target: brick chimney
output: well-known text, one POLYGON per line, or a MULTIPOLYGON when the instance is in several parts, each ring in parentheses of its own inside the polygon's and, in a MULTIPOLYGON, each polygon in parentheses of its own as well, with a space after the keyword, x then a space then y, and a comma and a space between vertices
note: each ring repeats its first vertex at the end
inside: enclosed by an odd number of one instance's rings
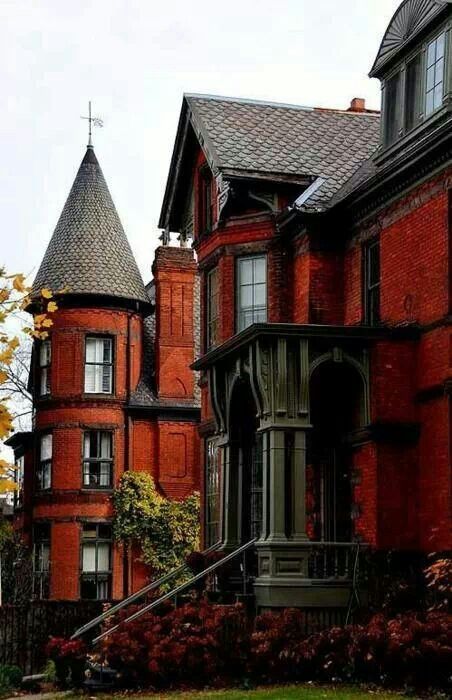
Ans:
POLYGON ((156 297, 156 343, 155 341, 157 387, 159 398, 193 400, 195 387, 194 382, 195 378, 190 366, 194 360, 195 353, 194 295, 197 269, 192 249, 161 246, 155 252, 153 267, 156 297))
POLYGON ((356 97, 351 100, 349 109, 346 111, 355 112, 365 112, 366 110, 366 104, 365 99, 356 97))

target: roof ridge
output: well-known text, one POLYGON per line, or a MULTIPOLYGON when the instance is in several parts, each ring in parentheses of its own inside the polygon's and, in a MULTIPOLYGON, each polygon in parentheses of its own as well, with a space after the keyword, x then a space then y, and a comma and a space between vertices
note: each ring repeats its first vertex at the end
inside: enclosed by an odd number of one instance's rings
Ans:
POLYGON ((309 112, 327 112, 343 114, 362 115, 381 115, 379 110, 359 110, 342 109, 338 107, 323 107, 303 105, 299 105, 292 103, 277 102, 269 100, 218 95, 198 93, 184 93, 185 99, 201 99, 213 101, 220 101, 232 103, 246 104, 260 106, 265 106, 278 108, 291 109, 309 112))

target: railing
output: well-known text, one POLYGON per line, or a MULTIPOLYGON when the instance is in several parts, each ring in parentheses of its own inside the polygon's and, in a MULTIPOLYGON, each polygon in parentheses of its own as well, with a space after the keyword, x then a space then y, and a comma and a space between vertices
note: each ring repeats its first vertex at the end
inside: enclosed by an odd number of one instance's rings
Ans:
POLYGON ((357 555, 360 546, 358 543, 318 542, 310 542, 305 545, 309 551, 307 572, 310 580, 317 581, 352 581, 355 574, 357 555))
MULTIPOLYGON (((161 596, 156 600, 145 606, 127 618, 117 623, 117 624, 103 632, 92 641, 93 646, 100 641, 117 630, 121 626, 129 623, 137 619, 146 613, 150 612, 167 600, 176 597, 181 593, 192 587, 198 581, 213 573, 225 564, 243 554, 256 544, 258 538, 255 538, 238 548, 193 577, 188 581, 179 585, 174 589, 161 596)), ((247 574, 242 571, 243 577, 247 574)))
MULTIPOLYGON (((164 575, 110 608, 89 622, 78 629, 71 637, 73 641, 101 623, 127 606, 130 605, 149 593, 172 580, 184 572, 188 565, 184 563, 172 571, 164 575)), ((218 542, 202 552, 205 556, 219 548, 222 542, 218 542)))

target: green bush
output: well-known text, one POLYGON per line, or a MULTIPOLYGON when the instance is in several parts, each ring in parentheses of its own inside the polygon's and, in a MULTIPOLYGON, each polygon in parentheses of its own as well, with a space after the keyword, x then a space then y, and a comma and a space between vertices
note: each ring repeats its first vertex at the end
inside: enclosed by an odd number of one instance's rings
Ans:
POLYGON ((22 671, 19 667, 11 665, 0 665, 0 688, 4 689, 15 688, 20 687, 22 681, 23 675, 22 671))

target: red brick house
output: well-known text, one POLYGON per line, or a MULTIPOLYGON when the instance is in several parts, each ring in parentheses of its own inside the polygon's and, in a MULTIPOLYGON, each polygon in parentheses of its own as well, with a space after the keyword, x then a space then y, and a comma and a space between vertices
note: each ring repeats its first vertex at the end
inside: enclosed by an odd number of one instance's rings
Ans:
POLYGON ((112 543, 112 490, 125 470, 145 471, 153 475, 161 491, 170 498, 181 498, 199 489, 198 393, 190 366, 194 359, 194 328, 198 289, 195 264, 192 250, 160 247, 155 254, 152 283, 145 288, 92 146, 88 146, 66 203, 35 280, 31 297, 39 296, 41 288, 67 291, 57 298, 59 305, 49 339, 35 344, 30 377, 35 409, 33 433, 16 433, 7 443, 15 450, 20 490, 16 496, 15 523, 33 548, 35 598, 116 600, 141 587, 149 575, 134 551, 128 559, 123 548, 112 543))
POLYGON ((382 115, 366 110, 364 101, 356 98, 346 111, 317 109, 239 99, 196 95, 185 95, 159 226, 192 238, 201 277, 201 356, 192 367, 201 372, 202 402, 201 423, 205 545, 220 540, 227 550, 256 538, 257 568, 254 590, 259 606, 346 604, 354 541, 385 549, 433 551, 451 549, 451 414, 452 358, 450 257, 452 184, 452 6, 430 0, 405 0, 392 19, 370 74, 382 84, 382 115))
MULTIPOLYGON (((52 596, 78 597, 80 589, 79 549, 87 522, 94 541, 102 541, 101 528, 110 516, 107 495, 81 487, 84 435, 93 431, 115 430, 118 473, 129 466, 152 470, 167 493, 177 496, 195 487, 200 466, 205 547, 218 543, 228 552, 248 542, 257 559, 253 585, 258 607, 335 607, 348 605, 358 542, 381 549, 430 551, 451 550, 451 487, 452 287, 451 283, 452 123, 452 4, 428 0, 405 0, 389 24, 370 75, 382 84, 382 114, 367 110, 363 100, 355 99, 347 110, 310 108, 231 98, 185 95, 160 220, 166 244, 170 231, 179 233, 182 246, 192 238, 200 277, 200 333, 193 338, 192 308, 196 271, 189 249, 158 248, 154 270, 156 302, 144 288, 130 255, 121 253, 104 265, 105 250, 82 266, 76 254, 74 268, 59 269, 70 251, 63 235, 61 255, 48 251, 43 267, 57 277, 38 274, 37 284, 73 286, 52 334, 51 393, 37 399, 36 434, 11 439, 30 461, 26 440, 42 438, 38 472, 44 480, 53 433, 52 484, 48 494, 25 487, 23 517, 27 528, 51 522, 51 558, 64 572, 51 587, 52 596), (114 394, 92 396, 83 381, 111 382, 107 368, 115 357, 114 394), (200 448, 195 437, 196 396, 189 365, 201 375, 200 448), (186 458, 168 461, 167 436, 186 458), (154 373, 145 359, 151 346, 155 346, 154 373)), ((51 352, 40 348, 34 387, 46 386, 51 352)), ((125 594, 118 552, 118 574, 113 573, 114 597, 125 594)), ((99 172, 91 149, 84 166, 99 172)), ((70 206, 56 230, 72 220, 70 206)), ((31 461, 24 471, 31 479, 31 461)))

